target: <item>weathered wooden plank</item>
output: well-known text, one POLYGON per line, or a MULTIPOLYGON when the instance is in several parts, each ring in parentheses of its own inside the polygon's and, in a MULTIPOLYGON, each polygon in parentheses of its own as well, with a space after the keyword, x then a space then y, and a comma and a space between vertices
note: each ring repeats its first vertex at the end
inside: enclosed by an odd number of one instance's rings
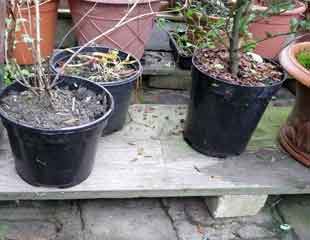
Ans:
MULTIPOLYGON (((77 199, 110 198, 163 197, 200 196, 241 195, 280 194, 303 194, 310 193, 310 170, 296 162, 278 149, 261 149, 246 153, 240 156, 227 159, 219 159, 207 157, 192 150, 183 140, 181 135, 182 125, 186 110, 186 106, 148 105, 135 105, 131 107, 129 122, 122 131, 101 139, 96 159, 95 168, 89 179, 77 186, 69 189, 52 189, 33 187, 22 181, 15 172, 12 158, 7 140, 3 139, 0 145, 0 200, 29 199, 77 199)), ((273 118, 270 115, 267 119, 273 118)))

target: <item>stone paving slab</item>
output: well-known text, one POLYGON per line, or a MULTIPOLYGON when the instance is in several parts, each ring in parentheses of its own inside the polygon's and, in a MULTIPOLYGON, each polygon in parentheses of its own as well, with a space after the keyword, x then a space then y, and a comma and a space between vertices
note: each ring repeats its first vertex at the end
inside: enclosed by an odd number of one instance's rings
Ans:
POLYGON ((73 202, 48 201, 44 202, 27 202, 18 203, 12 202, 0 202, 0 239, 5 236, 4 240, 78 240, 82 239, 82 223, 80 217, 80 212, 78 204, 73 202))
POLYGON ((310 233, 309 229, 310 225, 310 195, 306 195, 304 196, 293 196, 295 197, 284 196, 277 206, 280 214, 282 216, 284 221, 291 226, 292 226, 297 236, 298 236, 298 240, 309 240, 310 238, 310 233))
POLYGON ((202 240, 206 239, 215 240, 234 240, 247 239, 251 240, 262 239, 266 240, 279 239, 278 223, 274 221, 273 217, 269 211, 269 207, 267 207, 257 215, 253 217, 232 218, 220 219, 213 219, 201 199, 197 198, 181 199, 164 199, 163 202, 165 208, 172 221, 174 227, 180 239, 197 240, 202 240))
POLYGON ((176 240, 176 234, 170 220, 163 209, 162 209, 160 200, 156 199, 150 199, 148 200, 117 200, 113 201, 109 200, 95 201, 87 201, 82 204, 82 218, 85 224, 85 239, 102 239, 117 240, 121 239, 132 240, 176 240))
POLYGON ((97 200, 75 201, 36 201, 4 202, 0 203, 0 239, 11 240, 135 240, 248 240, 280 240, 279 224, 271 212, 270 205, 266 206, 258 215, 251 217, 220 219, 213 219, 209 213, 208 209, 201 198, 172 198, 168 199, 146 199, 124 200, 97 200))
MULTIPOLYGON (((223 159, 211 158, 198 153, 189 147, 182 138, 182 127, 186 113, 186 106, 158 105, 132 105, 130 112, 130 121, 123 130, 110 136, 100 139, 99 147, 94 170, 89 179, 77 186, 67 189, 55 189, 32 187, 21 180, 15 172, 12 158, 7 141, 3 141, 0 146, 1 151, 0 164, 0 200, 29 199, 77 199, 110 198, 161 197, 207 196, 233 195, 294 194, 310 193, 310 180, 309 176, 310 170, 304 167, 276 148, 263 148, 249 151, 238 157, 223 159)), ((271 121, 271 116, 266 116, 266 121, 271 121)), ((277 111, 275 107, 270 113, 277 111)), ((257 131, 262 132, 260 126, 257 131)))

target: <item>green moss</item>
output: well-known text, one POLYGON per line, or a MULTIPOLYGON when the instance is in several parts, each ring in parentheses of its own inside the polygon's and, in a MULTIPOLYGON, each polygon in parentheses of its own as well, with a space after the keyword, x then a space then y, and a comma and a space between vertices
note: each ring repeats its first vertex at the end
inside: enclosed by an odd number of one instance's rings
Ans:
POLYGON ((299 53, 298 52, 297 58, 298 62, 307 69, 310 70, 310 50, 308 49, 309 50, 305 50, 299 53))
POLYGON ((277 148, 277 140, 278 134, 280 127, 286 122, 287 118, 291 111, 291 107, 279 107, 269 106, 263 116, 260 122, 251 139, 247 149, 250 150, 257 150, 267 148, 277 148))

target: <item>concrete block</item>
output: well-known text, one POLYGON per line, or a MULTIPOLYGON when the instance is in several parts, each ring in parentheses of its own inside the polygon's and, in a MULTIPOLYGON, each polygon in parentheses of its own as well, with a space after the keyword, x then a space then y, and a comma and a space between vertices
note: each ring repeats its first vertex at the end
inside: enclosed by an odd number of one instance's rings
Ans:
POLYGON ((254 216, 263 208, 268 197, 268 195, 226 195, 222 196, 216 197, 211 197, 205 198, 205 202, 207 205, 213 217, 218 218, 240 217, 245 216, 254 216))
POLYGON ((174 74, 163 76, 150 76, 148 82, 148 86, 154 88, 164 89, 183 90, 189 90, 191 85, 191 76, 189 71, 176 70, 174 74))

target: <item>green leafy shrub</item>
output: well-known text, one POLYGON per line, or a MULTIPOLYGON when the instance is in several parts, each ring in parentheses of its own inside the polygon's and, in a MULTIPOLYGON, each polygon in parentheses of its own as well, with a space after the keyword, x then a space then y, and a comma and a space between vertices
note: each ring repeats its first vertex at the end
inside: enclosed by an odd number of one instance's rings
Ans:
POLYGON ((305 50, 301 52, 297 55, 297 59, 300 64, 308 70, 310 70, 310 49, 306 49, 308 50, 305 50))

